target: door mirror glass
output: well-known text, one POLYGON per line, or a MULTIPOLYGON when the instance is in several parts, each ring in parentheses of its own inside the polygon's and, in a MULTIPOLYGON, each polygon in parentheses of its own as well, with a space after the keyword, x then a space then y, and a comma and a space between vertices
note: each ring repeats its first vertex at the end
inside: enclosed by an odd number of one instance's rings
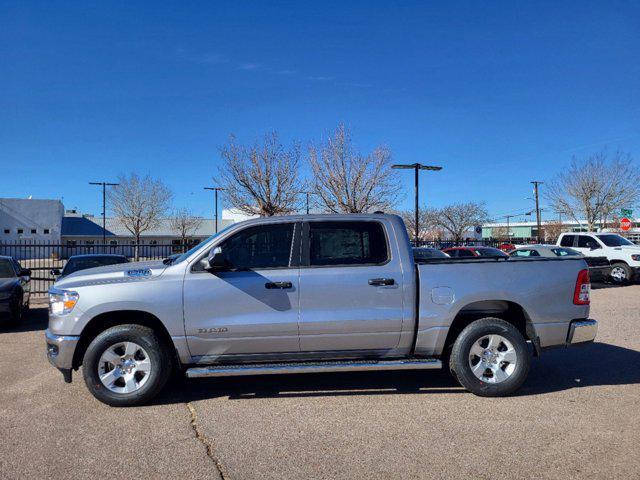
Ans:
POLYGON ((216 247, 212 249, 207 260, 208 266, 207 270, 211 272, 218 271, 224 271, 229 269, 229 263, 225 255, 220 247, 216 247))

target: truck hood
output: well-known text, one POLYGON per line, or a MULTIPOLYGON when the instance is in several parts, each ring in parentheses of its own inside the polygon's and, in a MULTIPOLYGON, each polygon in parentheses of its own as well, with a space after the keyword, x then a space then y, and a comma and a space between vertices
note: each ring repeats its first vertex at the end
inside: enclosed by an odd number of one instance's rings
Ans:
POLYGON ((92 268, 79 271, 64 277, 54 284, 55 288, 71 289, 86 286, 132 282, 147 281, 159 278, 167 267, 160 259, 154 261, 125 263, 92 268))
POLYGON ((625 246, 615 247, 611 247, 615 250, 621 250, 625 252, 632 253, 640 253, 640 246, 632 245, 634 246, 628 245, 623 245, 625 246))

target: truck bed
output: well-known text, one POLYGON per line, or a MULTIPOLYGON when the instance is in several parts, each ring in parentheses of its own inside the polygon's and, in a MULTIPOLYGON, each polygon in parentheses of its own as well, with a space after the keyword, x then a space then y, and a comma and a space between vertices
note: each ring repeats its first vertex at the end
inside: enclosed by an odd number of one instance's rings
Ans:
POLYGON ((571 320, 588 317, 588 306, 573 304, 574 290, 579 271, 589 268, 583 258, 570 257, 554 258, 537 257, 531 258, 508 258, 427 259, 415 263, 419 281, 417 309, 419 313, 415 352, 421 355, 438 355, 442 353, 448 329, 458 315, 473 315, 474 310, 486 312, 522 311, 529 326, 538 338, 540 347, 564 344, 571 320))

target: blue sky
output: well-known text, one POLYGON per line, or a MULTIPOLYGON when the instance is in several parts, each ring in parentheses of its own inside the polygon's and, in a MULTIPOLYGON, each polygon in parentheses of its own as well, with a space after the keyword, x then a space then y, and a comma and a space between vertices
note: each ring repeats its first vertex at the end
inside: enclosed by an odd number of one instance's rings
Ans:
MULTIPOLYGON (((640 3, 630 2, 177 2, 0 2, 0 197, 63 198, 66 207, 96 213, 100 212, 100 192, 86 182, 115 179, 120 172, 152 173, 174 190, 176 206, 190 206, 195 213, 211 217, 212 194, 201 189, 213 182, 219 160, 218 150, 231 132, 247 143, 269 130, 277 130, 285 141, 316 142, 341 121, 350 127, 357 147, 365 152, 380 143, 390 146, 396 161, 442 164, 444 171, 423 175, 422 203, 437 206, 456 201, 485 201, 494 216, 531 209, 529 180, 546 180, 570 161, 571 156, 621 149, 640 159, 640 3)), ((403 175, 407 196, 400 206, 411 207, 412 178, 403 175)))

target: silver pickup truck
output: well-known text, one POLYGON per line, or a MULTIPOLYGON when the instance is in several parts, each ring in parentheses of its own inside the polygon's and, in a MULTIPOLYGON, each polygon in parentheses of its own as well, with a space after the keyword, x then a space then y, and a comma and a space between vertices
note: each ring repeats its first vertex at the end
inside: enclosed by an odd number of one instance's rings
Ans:
POLYGON ((372 214, 364 215, 313 215, 261 218, 232 225, 177 258, 163 261, 106 266, 74 273, 57 282, 50 291, 50 313, 46 339, 48 357, 70 383, 73 370, 81 367, 88 390, 99 400, 115 407, 146 403, 160 391, 173 370, 183 371, 188 378, 340 371, 434 369, 446 365, 462 386, 480 396, 503 396, 515 391, 526 380, 532 353, 537 356, 546 348, 594 341, 598 323, 588 318, 590 285, 586 262, 581 257, 543 258, 414 259, 407 232, 401 218, 393 215, 372 214))

